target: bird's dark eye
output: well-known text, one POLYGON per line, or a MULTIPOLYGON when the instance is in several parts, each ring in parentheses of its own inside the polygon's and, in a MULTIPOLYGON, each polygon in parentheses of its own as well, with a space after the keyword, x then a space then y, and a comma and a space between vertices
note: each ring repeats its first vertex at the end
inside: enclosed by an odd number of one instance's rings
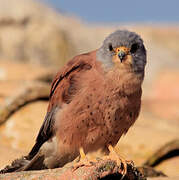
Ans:
POLYGON ((132 53, 134 53, 138 50, 139 46, 137 43, 133 43, 135 44, 132 44, 130 51, 132 53))
POLYGON ((112 44, 109 44, 109 51, 113 51, 113 49, 112 44))

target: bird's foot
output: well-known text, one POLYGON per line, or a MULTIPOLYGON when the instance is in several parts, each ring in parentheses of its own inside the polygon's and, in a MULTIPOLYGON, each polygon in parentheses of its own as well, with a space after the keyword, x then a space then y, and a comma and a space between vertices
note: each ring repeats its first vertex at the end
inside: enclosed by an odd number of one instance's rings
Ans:
POLYGON ((102 159, 105 160, 114 160, 117 164, 118 167, 120 167, 118 172, 122 175, 122 178, 120 179, 123 179, 127 173, 127 165, 130 164, 131 166, 135 166, 134 165, 133 161, 129 161, 124 159, 125 158, 120 157, 111 145, 109 145, 108 148, 110 153, 109 154, 109 155, 103 157, 102 159))
POLYGON ((80 167, 85 166, 91 166, 96 162, 98 161, 95 159, 89 159, 85 154, 83 148, 81 148, 79 149, 80 155, 80 159, 78 163, 73 166, 73 171, 74 171, 80 167))

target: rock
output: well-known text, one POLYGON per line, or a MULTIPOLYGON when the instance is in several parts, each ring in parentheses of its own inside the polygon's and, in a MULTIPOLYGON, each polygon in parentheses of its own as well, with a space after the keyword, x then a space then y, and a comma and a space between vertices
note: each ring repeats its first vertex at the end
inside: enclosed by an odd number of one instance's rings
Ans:
POLYGON ((158 117, 161 118, 166 118, 174 121, 173 122, 173 123, 177 123, 177 121, 179 118, 179 113, 178 109, 179 103, 179 86, 177 82, 179 82, 179 72, 176 70, 168 69, 164 69, 160 71, 162 72, 158 72, 158 76, 153 81, 151 85, 152 88, 150 88, 150 99, 145 99, 144 101, 144 105, 147 106, 148 110, 158 117))
POLYGON ((179 176, 175 176, 177 177, 161 177, 151 178, 147 178, 147 180, 178 180, 179 178, 179 176))
POLYGON ((0 106, 3 106, 3 103, 7 100, 6 98, 13 96, 20 92, 21 90, 29 80, 30 81, 34 80, 38 77, 42 76, 50 71, 55 72, 55 69, 49 67, 47 68, 43 66, 33 64, 29 64, 10 62, 0 61, 0 73, 1 71, 3 72, 3 76, 1 80, 0 78, 0 87, 1 85, 0 92, 0 106))
POLYGON ((34 64, 38 64, 49 65, 54 64, 59 65, 63 65, 66 60, 74 54, 75 49, 72 43, 69 39, 67 33, 59 26, 61 25, 57 22, 62 20, 61 17, 49 8, 41 4, 34 1, 18 0, 12 0, 10 4, 7 0, 1 0, 0 3, 0 60, 7 60, 25 62, 30 62, 34 64))
POLYGON ((15 159, 27 154, 35 143, 35 139, 42 123, 45 115, 47 106, 47 102, 39 101, 38 102, 29 104, 29 105, 24 106, 21 110, 18 111, 11 117, 9 119, 6 123, 0 126, 0 147, 6 147, 3 149, 9 149, 8 153, 2 149, 1 149, 3 156, 7 154, 8 154, 8 159, 6 155, 0 163, 0 169, 11 162, 15 159), (15 151, 17 153, 12 153, 15 151))
MULTIPOLYGON (((33 145, 37 134, 43 121, 46 111, 47 106, 47 102, 43 101, 38 102, 29 104, 25 106, 14 114, 13 116, 9 118, 8 122, 0 126, 0 160, 1 158, 0 165, 0 169, 15 159, 20 157, 28 153, 33 145)), ((13 62, 9 63, 5 62, 0 62, 0 67, 5 73, 4 79, 0 81, 0 109, 6 102, 7 104, 8 99, 12 98, 22 91, 28 82, 32 81, 52 69, 39 66, 39 65, 26 64, 22 64, 13 62)))
MULTIPOLYGON (((116 162, 110 159, 108 160, 100 160, 91 164, 91 165, 84 165, 77 168, 73 167, 77 164, 69 163, 68 167, 66 166, 62 168, 50 169, 38 171, 28 171, 16 172, 12 173, 0 174, 0 179, 3 180, 13 179, 15 180, 20 179, 25 177, 26 180, 31 180, 35 179, 38 180, 42 179, 51 180, 73 180, 71 179, 80 180, 92 180, 117 179, 121 179, 122 175, 122 166, 118 166, 116 162)), ((146 180, 140 172, 134 167, 128 164, 127 165, 127 172, 125 176, 122 178, 125 180, 132 180, 136 179, 141 180, 146 180)))

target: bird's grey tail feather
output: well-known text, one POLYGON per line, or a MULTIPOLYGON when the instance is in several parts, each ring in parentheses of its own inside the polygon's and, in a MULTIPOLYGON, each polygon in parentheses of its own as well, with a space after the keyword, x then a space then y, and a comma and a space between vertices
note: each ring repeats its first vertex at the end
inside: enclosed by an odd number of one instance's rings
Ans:
POLYGON ((5 168, 0 170, 0 174, 8 173, 12 172, 16 172, 17 171, 28 164, 30 163, 28 162, 30 162, 26 156, 24 156, 20 158, 15 160, 10 164, 12 165, 7 165, 5 168))
POLYGON ((26 171, 33 170, 37 170, 46 169, 45 165, 43 164, 44 160, 44 156, 39 154, 39 153, 31 160, 27 157, 29 156, 24 156, 18 159, 14 160, 11 164, 12 165, 7 165, 4 169, 0 170, 0 174, 15 172, 26 171))
POLYGON ((39 153, 38 153, 33 157, 34 158, 30 160, 29 163, 28 163, 24 166, 18 169, 17 171, 23 171, 38 170, 47 169, 47 168, 44 164, 44 155, 42 155, 39 153))

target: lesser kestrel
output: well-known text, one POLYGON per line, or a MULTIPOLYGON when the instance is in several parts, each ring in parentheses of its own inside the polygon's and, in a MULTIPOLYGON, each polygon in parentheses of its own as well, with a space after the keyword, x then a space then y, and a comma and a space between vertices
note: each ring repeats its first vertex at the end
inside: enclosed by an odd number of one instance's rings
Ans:
POLYGON ((125 30, 117 30, 106 38, 100 48, 94 51, 76 56, 65 65, 57 74, 53 81, 50 94, 49 104, 46 116, 38 135, 34 146, 26 158, 27 162, 26 166, 19 168, 22 170, 29 170, 61 167, 78 156, 80 147, 86 153, 92 152, 102 148, 115 146, 119 140, 121 136, 127 132, 129 128, 133 125, 139 114, 141 103, 141 99, 142 91, 141 87, 144 77, 144 73, 146 62, 146 51, 141 37, 135 33, 125 30))

